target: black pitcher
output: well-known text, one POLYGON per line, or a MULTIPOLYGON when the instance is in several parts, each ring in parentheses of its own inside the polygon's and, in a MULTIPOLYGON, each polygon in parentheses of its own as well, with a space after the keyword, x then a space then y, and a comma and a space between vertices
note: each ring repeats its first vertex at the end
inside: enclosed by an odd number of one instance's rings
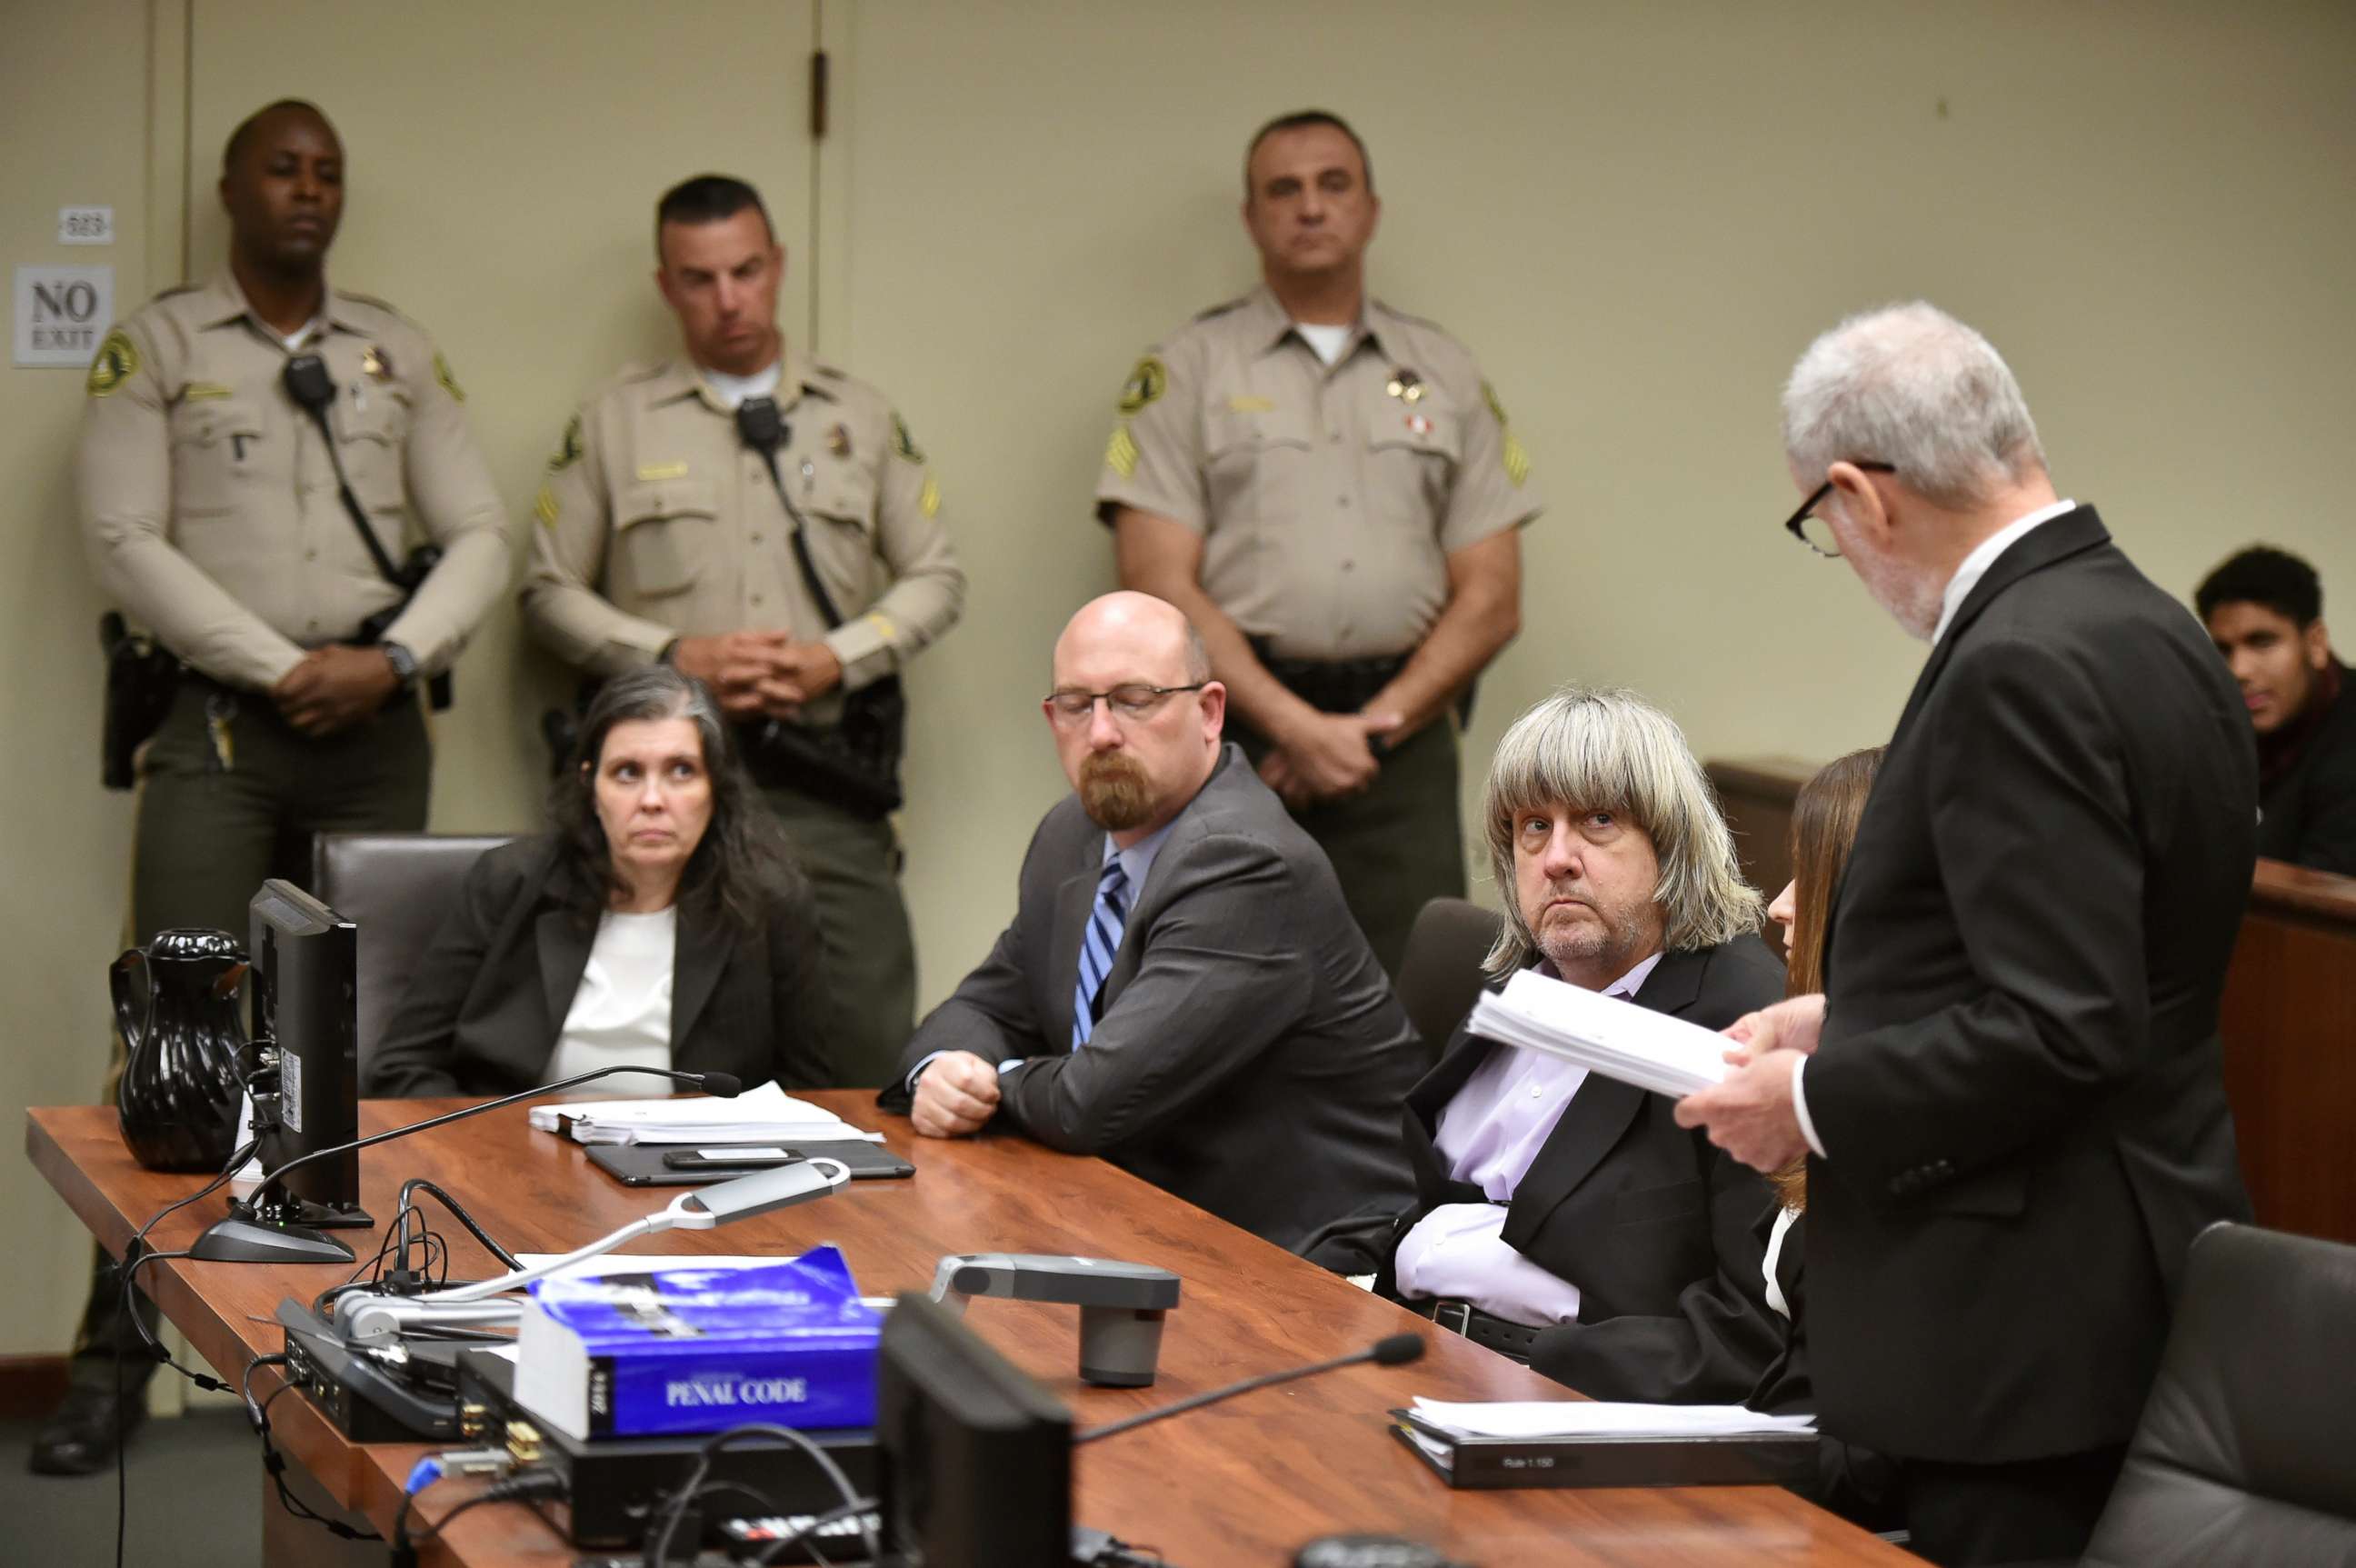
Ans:
POLYGON ((140 1165, 158 1171, 219 1173, 233 1150, 243 1090, 238 1063, 247 1040, 240 1005, 240 989, 249 963, 236 938, 221 930, 171 929, 158 932, 145 949, 132 948, 110 967, 116 1021, 128 1048, 128 1060, 119 1081, 117 1101, 123 1141, 140 1165), (135 995, 131 973, 135 966, 146 972, 145 1004, 135 995))

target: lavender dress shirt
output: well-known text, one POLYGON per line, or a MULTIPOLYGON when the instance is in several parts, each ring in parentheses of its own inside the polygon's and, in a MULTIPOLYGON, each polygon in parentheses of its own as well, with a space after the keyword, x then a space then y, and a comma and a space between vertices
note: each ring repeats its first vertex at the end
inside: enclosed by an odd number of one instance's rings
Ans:
MULTIPOLYGON (((1402 1238, 1393 1266, 1401 1295, 1463 1300, 1492 1315, 1532 1327, 1576 1320, 1580 1299, 1578 1286, 1527 1259, 1501 1239, 1514 1194, 1588 1075, 1587 1069, 1541 1053, 1495 1046, 1441 1111, 1433 1144, 1453 1180, 1475 1185, 1493 1201, 1441 1205, 1432 1209, 1402 1238)), ((1660 961, 1657 951, 1603 989, 1603 995, 1633 998, 1660 961)), ((1555 974, 1549 962, 1540 972, 1555 974)))

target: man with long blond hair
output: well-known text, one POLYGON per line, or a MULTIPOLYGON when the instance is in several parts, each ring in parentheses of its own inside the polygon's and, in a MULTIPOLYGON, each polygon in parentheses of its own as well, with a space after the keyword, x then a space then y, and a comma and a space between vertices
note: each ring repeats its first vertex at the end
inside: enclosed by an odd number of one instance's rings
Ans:
MULTIPOLYGON (((1668 1099, 1459 1029, 1435 1069, 1408 1096, 1408 1140, 1419 1187, 1418 1206, 1398 1220, 1379 1287, 1443 1325, 1596 1398, 1701 1402, 1740 1401, 1776 1353, 1782 1337, 1765 1303, 1761 1230, 1772 1201, 1763 1180, 1673 1122, 1668 1099)), ((1569 688, 1525 713, 1502 739, 1486 787, 1485 835, 1497 883, 1512 892, 1487 971, 1499 982, 1524 967, 1714 1029, 1781 995, 1783 971, 1757 937, 1762 900, 1741 879, 1730 835, 1700 768, 1670 718, 1631 693, 1569 688)))

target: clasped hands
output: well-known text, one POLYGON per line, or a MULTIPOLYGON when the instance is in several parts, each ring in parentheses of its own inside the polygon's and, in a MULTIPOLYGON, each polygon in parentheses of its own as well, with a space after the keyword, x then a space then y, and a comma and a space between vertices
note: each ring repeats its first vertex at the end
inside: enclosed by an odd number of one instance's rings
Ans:
POLYGON ((823 642, 798 642, 787 632, 743 630, 718 636, 681 638, 671 654, 673 666, 710 686, 724 712, 735 718, 769 717, 792 719, 802 706, 841 684, 842 666, 832 650, 823 642))
POLYGON ((1724 1055, 1732 1069, 1720 1083, 1677 1101, 1673 1114, 1680 1127, 1706 1129, 1710 1141, 1747 1165, 1762 1172, 1778 1171, 1809 1152, 1798 1118, 1794 1091, 1794 1053, 1813 1054, 1818 1045, 1825 1014, 1825 996, 1809 993, 1742 1016, 1722 1033, 1737 1044, 1724 1055))
POLYGON ((350 644, 331 644, 308 650, 268 692, 286 722, 301 734, 316 738, 342 730, 372 715, 399 690, 400 681, 381 649, 350 644))
POLYGON ((1330 714, 1311 710, 1281 734, 1258 767, 1259 777, 1290 807, 1298 808, 1357 793, 1370 788, 1380 766, 1372 745, 1376 739, 1391 736, 1403 727, 1403 717, 1395 713, 1330 714))

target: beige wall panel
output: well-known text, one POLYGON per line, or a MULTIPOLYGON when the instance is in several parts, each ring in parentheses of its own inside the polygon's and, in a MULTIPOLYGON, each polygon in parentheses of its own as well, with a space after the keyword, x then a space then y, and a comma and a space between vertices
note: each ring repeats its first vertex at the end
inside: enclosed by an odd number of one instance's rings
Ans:
MULTIPOLYGON (((94 628, 103 607, 83 560, 67 460, 85 398, 81 370, 0 367, 0 661, 11 673, 0 686, 0 725, 9 740, 0 775, 0 880, 8 899, 0 921, 0 995, 7 999, 7 1038, 0 1052, 0 1109, 19 1145, 24 1107, 91 1101, 107 1062, 106 964, 120 948, 131 799, 99 788, 98 708, 102 675, 94 628)), ((0 69, 0 273, 26 264, 112 265, 118 310, 147 292, 145 161, 149 42, 146 0, 92 0, 74 6, 12 6, 0 69), (57 245, 58 209, 64 205, 112 205, 117 238, 106 247, 57 245)), ((0 1291, 0 1354, 64 1349, 87 1275, 88 1240, 75 1219, 20 1155, 0 1163, 0 1252, 11 1259, 9 1287, 0 1291)))
MULTIPOLYGON (((666 354, 677 338, 652 282, 652 204, 669 184, 706 169, 734 173, 761 188, 790 255, 783 318, 808 319, 805 248, 809 204, 809 57, 814 29, 812 0, 704 0, 666 8, 630 0, 570 0, 561 6, 434 0, 374 9, 324 0, 196 0, 190 78, 189 269, 201 279, 221 264, 228 230, 216 196, 220 147, 241 117, 278 96, 310 97, 337 124, 348 157, 346 215, 328 268, 336 285, 383 297, 433 332, 466 393, 469 417, 516 521, 518 553, 544 462, 583 392, 629 360, 666 354)), ((523 641, 511 599, 498 607, 457 667, 457 706, 437 718, 433 827, 441 832, 534 826, 547 767, 537 719, 550 702, 570 700, 571 679, 523 641)))
POLYGON ((1780 463, 1775 392, 1807 339, 1850 310, 1922 294, 1985 328, 2010 358, 2038 416, 2064 493, 2099 503, 2144 570, 2179 595, 2232 547, 2265 536, 2313 558, 2356 644, 2356 538, 2343 473, 2356 393, 2356 313, 2347 306, 2347 256, 2356 252, 2356 12, 2337 5, 1873 5, 973 4, 900 0, 858 6, 845 81, 849 187, 822 193, 822 228, 842 212, 849 296, 820 302, 850 332, 833 349, 899 395, 939 467, 973 582, 968 621, 915 680, 910 883, 928 1000, 949 988, 1004 919, 1027 830, 1062 785, 1034 705, 1056 624, 1112 574, 1088 501, 1118 385, 1144 343, 1255 280, 1236 213, 1243 139, 1269 114, 1314 103, 1348 114, 1370 140, 1386 216, 1372 257, 1376 293, 1451 328, 1480 355, 1536 458, 1551 509, 1526 536, 1526 630, 1486 681, 1469 747, 1468 796, 1504 723, 1558 681, 1629 682, 1669 706, 1702 752, 1830 754, 1886 737, 1922 658, 1838 564, 1815 560, 1774 529, 1796 499, 1780 463))

